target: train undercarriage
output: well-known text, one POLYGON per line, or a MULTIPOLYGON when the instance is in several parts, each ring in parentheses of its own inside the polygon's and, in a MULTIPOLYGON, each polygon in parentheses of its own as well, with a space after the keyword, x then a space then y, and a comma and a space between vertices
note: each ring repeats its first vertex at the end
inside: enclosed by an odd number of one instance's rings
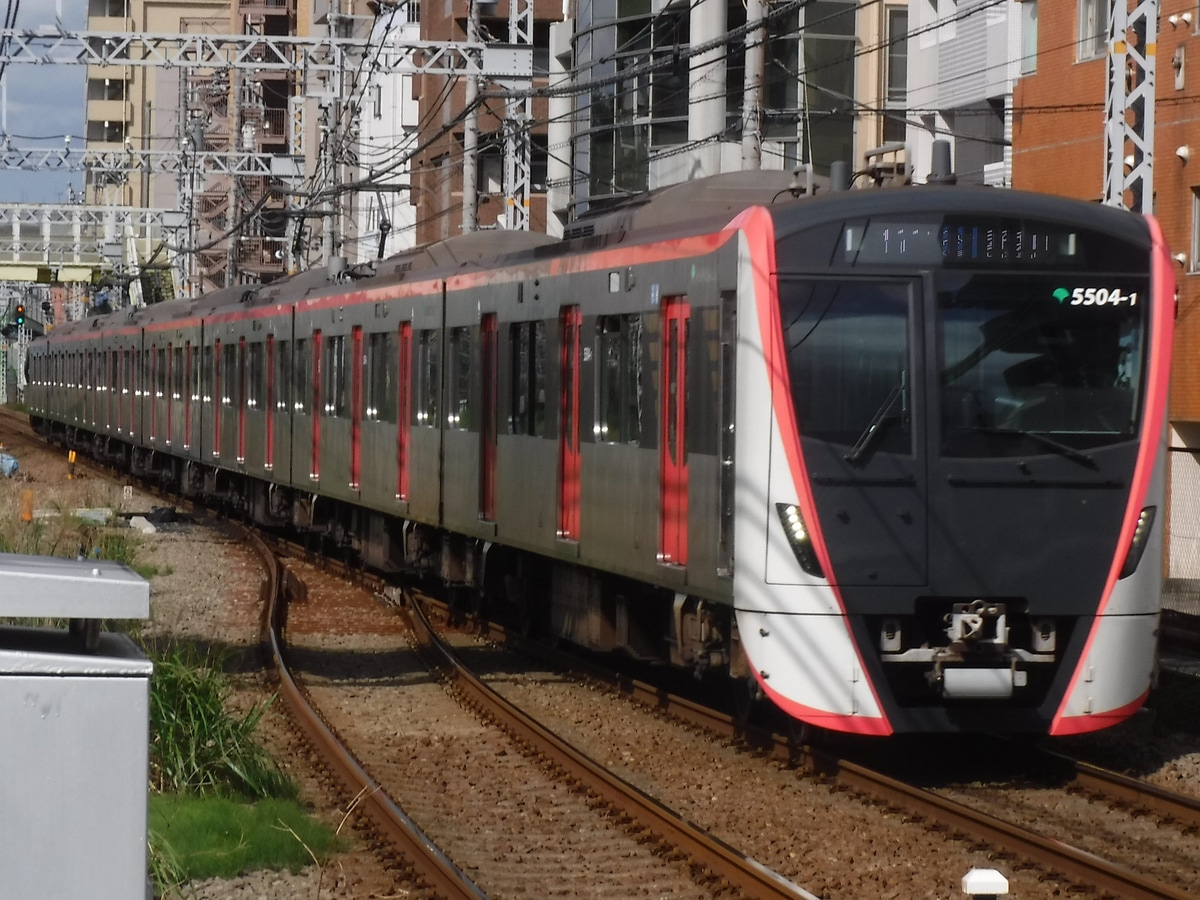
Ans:
POLYGON ((642 663, 667 665, 690 672, 696 679, 725 674, 741 681, 750 677, 729 606, 501 544, 468 537, 425 524, 131 444, 115 438, 35 418, 34 429, 47 440, 75 450, 162 489, 264 527, 287 531, 306 544, 380 573, 417 577, 441 587, 449 600, 466 612, 505 622, 527 634, 564 641, 599 653, 620 652, 642 663))

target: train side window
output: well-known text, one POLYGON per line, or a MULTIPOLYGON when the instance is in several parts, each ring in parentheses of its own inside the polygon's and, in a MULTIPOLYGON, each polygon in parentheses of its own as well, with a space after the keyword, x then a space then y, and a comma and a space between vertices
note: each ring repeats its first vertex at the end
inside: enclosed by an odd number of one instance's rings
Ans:
POLYGON ((221 392, 220 403, 225 406, 233 406, 233 387, 238 384, 237 345, 232 343, 226 343, 223 347, 222 353, 221 392))
POLYGON ((459 430, 468 430, 471 425, 471 368, 473 348, 472 329, 468 327, 455 327, 450 330, 447 366, 448 383, 447 388, 447 427, 459 430))
POLYGON ((398 352, 399 344, 398 333, 393 331, 385 335, 383 345, 383 395, 376 407, 379 418, 386 423, 395 424, 399 421, 399 356, 398 352))
POLYGON ((365 418, 392 424, 396 424, 397 398, 397 369, 398 365, 396 335, 392 332, 381 332, 368 335, 366 384, 367 390, 365 418))
POLYGON ((182 399, 186 384, 183 361, 183 347, 177 345, 173 347, 172 378, 171 390, 173 399, 177 400, 182 399))
POLYGON ((509 409, 509 433, 543 436, 545 431, 545 322, 537 321, 510 324, 509 334, 511 371, 511 393, 509 409))
POLYGON ((596 379, 597 400, 596 404, 597 418, 595 432, 598 442, 637 444, 641 438, 641 397, 638 387, 642 364, 642 318, 636 315, 614 316, 600 316, 597 322, 597 355, 599 362, 596 379))
POLYGON ((164 397, 166 392, 166 378, 167 374, 166 363, 166 348, 158 347, 157 352, 155 379, 155 397, 160 398, 164 397))
POLYGON ((274 381, 276 394, 275 399, 275 409, 280 412, 290 413, 292 408, 292 366, 291 345, 289 341, 277 341, 275 356, 275 374, 274 381))
POLYGON ((133 351, 127 348, 123 352, 123 372, 122 395, 130 395, 134 390, 135 383, 134 378, 135 371, 134 364, 133 351))
POLYGON ((293 355, 292 390, 293 401, 292 408, 296 414, 307 415, 312 411, 310 405, 311 399, 310 394, 312 386, 312 357, 308 339, 298 339, 295 343, 295 350, 293 355))
POLYGON ((248 345, 248 361, 247 406, 251 409, 262 409, 264 404, 265 382, 264 355, 266 346, 261 342, 256 342, 248 345))
POLYGON ((212 345, 205 345, 203 352, 201 366, 201 392, 203 402, 211 402, 213 398, 212 393, 214 389, 214 349, 212 345))
POLYGON ((415 396, 416 402, 416 424, 436 427, 439 423, 439 409, 438 396, 439 386, 440 352, 438 342, 438 331, 427 329, 419 332, 415 396))
POLYGON ((345 416, 348 406, 346 397, 347 389, 345 339, 344 335, 329 336, 324 343, 322 392, 324 400, 323 413, 328 416, 339 417, 345 416))

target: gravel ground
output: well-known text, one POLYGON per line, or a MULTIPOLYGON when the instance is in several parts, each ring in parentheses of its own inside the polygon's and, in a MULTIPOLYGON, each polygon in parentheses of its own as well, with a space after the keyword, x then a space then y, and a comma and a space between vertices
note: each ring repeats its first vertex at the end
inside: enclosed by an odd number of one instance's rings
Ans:
MULTIPOLYGON (((151 620, 146 630, 152 637, 197 639, 226 649, 251 651, 257 640, 258 569, 247 549, 200 527, 175 524, 143 538, 144 559, 161 570, 151 581, 151 620)), ((290 900, 294 898, 370 898, 407 897, 410 893, 380 872, 368 854, 361 850, 339 857, 321 869, 314 867, 297 874, 258 873, 231 881, 189 885, 182 896, 198 900, 290 900)), ((1186 735, 1156 735, 1142 716, 1131 723, 1100 735, 1080 737, 1060 745, 1062 749, 1135 774, 1177 791, 1200 785, 1200 739, 1186 735)), ((148 512, 158 502, 135 489, 125 498, 120 486, 91 475, 67 480, 62 457, 22 452, 19 477, 0 481, 1 508, 14 518, 24 493, 32 490, 34 506, 41 510, 71 509, 83 506, 108 506, 124 512, 148 512)), ((296 771, 310 802, 333 822, 340 813, 312 775, 296 771)), ((244 679, 238 702, 248 703, 265 697, 265 687, 251 676, 244 679)), ((268 719, 266 739, 282 749, 291 738, 279 722, 268 719)), ((690 813, 698 817, 712 796, 706 784, 690 813)), ((766 854, 777 864, 791 852, 788 847, 766 854)), ((900 884, 886 896, 911 897, 900 884)), ((621 748, 614 747, 610 763, 621 764, 621 748)), ((594 723, 614 714, 597 709, 594 723)), ((826 883, 823 887, 842 897, 837 885, 826 883)), ((52 537, 54 528, 42 527, 52 537)))

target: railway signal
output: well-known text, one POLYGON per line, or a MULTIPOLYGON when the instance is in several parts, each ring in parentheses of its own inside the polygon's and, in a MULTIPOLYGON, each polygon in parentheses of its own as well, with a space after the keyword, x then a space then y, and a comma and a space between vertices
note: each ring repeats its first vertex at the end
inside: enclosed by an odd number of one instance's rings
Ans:
POLYGON ((15 323, 19 326, 23 325, 25 321, 26 312, 24 304, 18 304, 16 307, 14 319, 15 323))

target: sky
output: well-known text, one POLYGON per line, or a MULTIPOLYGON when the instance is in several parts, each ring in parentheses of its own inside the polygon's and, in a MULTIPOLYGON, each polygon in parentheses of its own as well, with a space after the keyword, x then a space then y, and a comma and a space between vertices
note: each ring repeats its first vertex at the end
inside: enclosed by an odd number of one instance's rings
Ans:
MULTIPOLYGON (((72 147, 82 148, 85 125, 86 66, 74 64, 37 65, 29 63, 11 63, 5 67, 0 92, 0 130, 14 148, 63 147, 65 135, 70 135, 72 147)), ((68 185, 73 186, 77 195, 82 192, 83 172, 29 172, 0 169, 0 202, 67 203, 69 194, 68 185)), ((24 30, 54 24, 59 15, 66 29, 83 31, 86 21, 86 0, 20 0, 15 29, 24 30)), ((6 11, 9 3, 17 4, 19 0, 5 0, 6 11)))

